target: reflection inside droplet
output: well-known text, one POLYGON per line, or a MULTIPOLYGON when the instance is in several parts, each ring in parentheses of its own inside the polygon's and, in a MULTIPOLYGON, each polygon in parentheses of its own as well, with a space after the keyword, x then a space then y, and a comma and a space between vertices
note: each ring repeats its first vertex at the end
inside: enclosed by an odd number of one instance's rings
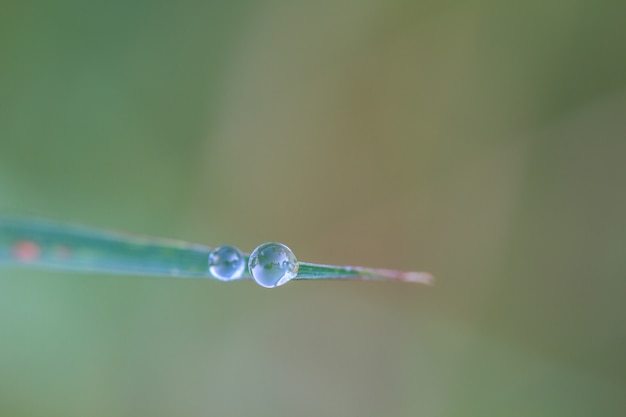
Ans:
POLYGON ((250 273, 256 282, 260 285, 267 288, 273 288, 284 284, 296 276, 298 269, 298 262, 293 252, 286 246, 280 243, 270 242, 258 246, 252 253, 249 258, 248 265, 250 273))
POLYGON ((245 259, 241 252, 235 247, 225 245, 227 246, 221 246, 215 249, 210 253, 208 262, 209 266, 209 272, 216 278, 225 281, 237 279, 241 277, 245 269, 245 259))

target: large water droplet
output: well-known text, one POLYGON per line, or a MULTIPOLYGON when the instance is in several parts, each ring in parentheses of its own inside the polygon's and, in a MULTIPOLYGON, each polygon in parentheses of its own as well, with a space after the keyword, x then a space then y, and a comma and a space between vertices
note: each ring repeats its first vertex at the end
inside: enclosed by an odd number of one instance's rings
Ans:
POLYGON ((215 277, 221 280, 226 281, 237 279, 241 277, 245 269, 245 259, 241 252, 236 247, 225 245, 215 249, 210 253, 208 262, 209 266, 209 272, 215 277))
POLYGON ((298 269, 298 262, 293 252, 286 246, 280 243, 270 242, 258 246, 252 253, 249 258, 248 265, 250 273, 256 282, 260 285, 267 288, 273 288, 284 284, 296 276, 298 269))

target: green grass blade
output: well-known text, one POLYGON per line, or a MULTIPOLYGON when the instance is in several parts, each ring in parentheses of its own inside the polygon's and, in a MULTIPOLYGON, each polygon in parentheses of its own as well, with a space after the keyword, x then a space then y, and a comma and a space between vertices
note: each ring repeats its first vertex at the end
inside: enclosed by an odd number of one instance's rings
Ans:
MULTIPOLYGON (((248 266, 250 255, 233 248, 239 255, 239 260, 247 265, 235 276, 225 278, 212 273, 209 263, 210 256, 215 251, 212 247, 167 239, 141 237, 134 235, 97 230, 78 226, 24 217, 0 216, 0 265, 20 266, 134 275, 145 275, 190 278, 211 278, 226 281, 252 279, 248 266)), ((431 274, 349 266, 336 266, 299 262, 294 266, 297 273, 293 279, 303 280, 336 279, 352 279, 415 282, 430 284, 433 279, 431 274)), ((272 286, 282 285, 290 279, 286 279, 272 286)), ((284 245, 280 245, 285 250, 291 252, 284 245)))

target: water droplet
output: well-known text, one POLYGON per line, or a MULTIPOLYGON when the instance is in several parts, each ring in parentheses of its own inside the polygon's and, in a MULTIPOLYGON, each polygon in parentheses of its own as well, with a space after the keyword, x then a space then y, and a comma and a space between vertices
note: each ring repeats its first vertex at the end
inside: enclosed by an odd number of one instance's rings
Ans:
POLYGON ((225 245, 215 249, 210 253, 208 261, 209 267, 209 272, 215 277, 221 280, 226 281, 237 279, 241 277, 245 269, 245 258, 239 250, 232 246, 225 245))
POLYGON ((280 243, 270 242, 258 246, 252 253, 249 258, 248 265, 250 273, 256 282, 260 285, 267 288, 273 288, 284 284, 296 276, 298 269, 298 262, 293 252, 286 246, 280 243))

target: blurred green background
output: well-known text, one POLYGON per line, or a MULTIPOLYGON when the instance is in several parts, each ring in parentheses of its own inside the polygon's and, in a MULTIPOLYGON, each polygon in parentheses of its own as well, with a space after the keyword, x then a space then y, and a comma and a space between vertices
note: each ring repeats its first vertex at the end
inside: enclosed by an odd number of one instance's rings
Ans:
POLYGON ((178 2, 30 2, 0 1, 0 205, 15 211, 106 228, 184 239, 212 245, 230 243, 249 251, 263 241, 284 241, 304 261, 432 271, 439 278, 435 287, 361 282, 292 283, 274 291, 250 283, 231 284, 25 270, 0 270, 0 415, 7 416, 626 416, 626 218, 626 2, 596 0, 504 2, 373 0, 358 1, 178 2))

